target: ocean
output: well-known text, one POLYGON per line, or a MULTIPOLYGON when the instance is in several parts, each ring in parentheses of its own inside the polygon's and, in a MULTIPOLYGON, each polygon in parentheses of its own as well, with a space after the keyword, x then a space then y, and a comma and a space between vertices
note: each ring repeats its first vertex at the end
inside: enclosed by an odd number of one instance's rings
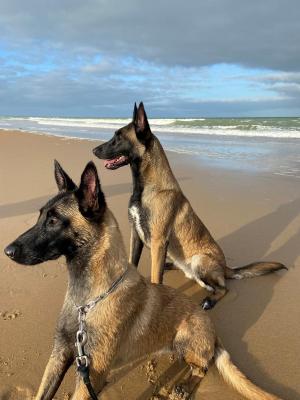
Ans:
MULTIPOLYGON (((292 118, 233 118, 153 119, 149 120, 153 134, 157 135, 165 149, 170 151, 189 155, 201 163, 206 163, 224 168, 239 170, 259 171, 296 178, 300 178, 300 117, 292 118)), ((97 140, 106 140, 110 138, 115 130, 130 122, 130 119, 118 118, 113 119, 107 118, 61 118, 55 117, 51 118, 33 117, 0 117, 0 129, 15 129, 43 134, 44 133, 59 136, 97 140)))

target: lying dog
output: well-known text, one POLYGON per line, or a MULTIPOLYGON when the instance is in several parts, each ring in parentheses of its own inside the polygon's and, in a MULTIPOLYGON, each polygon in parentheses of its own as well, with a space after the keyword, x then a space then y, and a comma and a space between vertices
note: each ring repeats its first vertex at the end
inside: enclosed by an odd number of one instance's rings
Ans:
POLYGON ((109 169, 116 169, 130 163, 133 179, 133 192, 129 205, 129 217, 132 226, 131 235, 130 256, 129 261, 137 267, 144 244, 150 248, 152 261, 151 270, 151 282, 156 283, 163 283, 163 271, 166 264, 166 256, 190 278, 211 292, 210 296, 205 298, 202 305, 204 309, 211 309, 227 292, 225 279, 239 279, 262 275, 285 268, 283 264, 275 262, 257 262, 241 268, 232 269, 227 267, 223 251, 213 238, 208 230, 193 210, 189 202, 183 194, 175 177, 172 172, 165 153, 157 137, 152 134, 142 102, 137 109, 135 104, 133 115, 133 121, 117 131, 111 140, 95 148, 94 153, 99 159, 105 159, 105 166, 109 169))
MULTIPOLYGON (((32 265, 55 259, 62 255, 66 257, 69 274, 69 281, 67 291, 57 327, 54 347, 35 400, 48 400, 53 398, 67 370, 73 362, 76 355, 74 343, 78 326, 78 308, 81 314, 80 325, 84 326, 85 334, 81 333, 81 356, 78 361, 78 365, 85 366, 90 362, 90 378, 95 392, 100 393, 111 369, 149 354, 153 354, 162 350, 171 352, 184 360, 191 368, 190 376, 170 394, 172 399, 188 399, 206 373, 209 367, 214 363, 223 378, 241 394, 250 400, 274 400, 279 398, 263 391, 248 380, 232 363, 228 354, 217 337, 209 316, 188 298, 170 287, 150 283, 138 273, 136 268, 128 264, 127 257, 117 222, 107 206, 99 181, 96 168, 93 163, 89 163, 83 172, 79 189, 56 161, 55 172, 59 193, 42 208, 36 225, 23 234, 5 249, 5 253, 16 262, 27 265, 32 265)), ((79 375, 72 400, 82 400, 89 399, 89 391, 79 375)), ((77 347, 80 354, 79 344, 77 335, 77 347)))

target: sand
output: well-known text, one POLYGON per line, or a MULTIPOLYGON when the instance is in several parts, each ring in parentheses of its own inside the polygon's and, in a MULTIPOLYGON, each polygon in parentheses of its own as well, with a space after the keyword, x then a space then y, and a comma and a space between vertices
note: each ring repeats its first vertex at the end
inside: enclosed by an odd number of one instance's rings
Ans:
MULTIPOLYGON (((300 350, 300 271, 299 245, 300 241, 300 188, 298 179, 259 173, 236 172, 208 167, 185 156, 168 153, 170 162, 184 192, 225 252, 229 265, 240 266, 255 260, 275 260, 286 263, 290 271, 247 280, 227 282, 231 291, 210 313, 225 346, 230 352, 234 361, 253 381, 287 400, 300 400, 299 358, 300 350)), ((95 142, 8 131, 0 131, 1 158, 0 179, 1 184, 0 201, 0 245, 1 249, 34 224, 37 218, 39 208, 57 191, 53 175, 53 159, 57 158, 76 182, 86 163, 92 158, 96 162, 108 203, 118 220, 128 249, 129 245, 129 228, 127 218, 127 205, 131 189, 131 178, 129 166, 112 172, 105 170, 101 161, 94 158, 91 152, 95 142)), ((38 387, 52 347, 55 324, 64 298, 67 276, 64 259, 30 267, 20 266, 10 260, 0 251, 0 399, 7 400, 30 399, 38 387)), ((166 357, 148 359, 112 373, 110 383, 101 398, 106 399, 149 399, 160 383, 167 385, 183 373, 183 366, 166 357)), ((196 399, 215 400, 237 400, 242 398, 225 385, 213 367, 197 391, 196 399)), ((206 292, 197 285, 186 279, 180 271, 171 271, 165 274, 165 283, 178 288, 199 302, 206 292)), ((71 368, 55 398, 61 400, 69 398, 74 386, 75 369, 71 368)), ((144 275, 149 276, 150 257, 148 250, 144 250, 140 270, 144 275)))

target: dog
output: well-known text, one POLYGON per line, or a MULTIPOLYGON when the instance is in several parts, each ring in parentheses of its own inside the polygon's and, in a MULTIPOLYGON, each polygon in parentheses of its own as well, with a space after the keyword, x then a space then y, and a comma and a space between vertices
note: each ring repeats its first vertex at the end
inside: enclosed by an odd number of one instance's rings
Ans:
POLYGON ((144 244, 151 250, 151 282, 156 283, 162 283, 164 270, 167 256, 175 266, 183 271, 187 277, 194 280, 201 286, 207 289, 211 294, 203 300, 202 306, 205 310, 212 308, 227 292, 225 279, 239 279, 258 276, 283 269, 287 269, 283 264, 276 262, 256 262, 240 268, 231 269, 227 267, 225 257, 223 252, 206 227, 193 210, 189 202, 182 192, 178 183, 171 169, 165 153, 158 139, 151 131, 143 103, 134 107, 132 122, 122 128, 117 130, 111 140, 97 147, 93 151, 98 158, 105 160, 105 167, 111 171, 129 164, 131 168, 133 181, 133 191, 129 204, 129 219, 131 223, 130 262, 137 267, 144 244))
MULTIPOLYGON (((279 400, 276 396, 266 393, 247 379, 231 361, 229 355, 216 335, 213 325, 207 313, 183 294, 170 287, 153 284, 140 275, 135 267, 129 264, 121 234, 116 220, 106 204, 95 165, 91 161, 83 171, 79 188, 57 162, 55 162, 55 176, 59 192, 41 208, 37 223, 30 229, 5 248, 6 255, 16 262, 26 265, 33 265, 65 256, 69 275, 67 292, 57 325, 54 347, 35 400, 49 400, 53 398, 66 372, 73 362, 76 354, 74 344, 78 324, 77 319, 78 305, 93 304, 93 308, 86 313, 85 324, 87 339, 84 349, 90 360, 90 379, 95 392, 100 393, 105 384, 107 375, 111 369, 147 355, 156 353, 162 350, 172 353, 183 359, 191 368, 190 374, 182 384, 175 387, 170 394, 172 400, 189 399, 211 365, 215 364, 222 377, 242 395, 251 400, 279 400), (97 296, 103 300, 98 303, 94 300, 97 296)), ((73 400, 86 400, 90 398, 88 388, 78 374, 73 400)))

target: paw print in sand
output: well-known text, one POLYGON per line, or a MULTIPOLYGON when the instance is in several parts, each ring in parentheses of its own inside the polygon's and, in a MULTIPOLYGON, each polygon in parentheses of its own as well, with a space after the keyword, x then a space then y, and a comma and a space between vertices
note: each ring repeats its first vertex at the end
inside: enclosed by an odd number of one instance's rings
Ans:
POLYGON ((11 312, 6 311, 0 312, 0 317, 4 320, 12 320, 18 318, 21 314, 22 313, 18 310, 11 312))

